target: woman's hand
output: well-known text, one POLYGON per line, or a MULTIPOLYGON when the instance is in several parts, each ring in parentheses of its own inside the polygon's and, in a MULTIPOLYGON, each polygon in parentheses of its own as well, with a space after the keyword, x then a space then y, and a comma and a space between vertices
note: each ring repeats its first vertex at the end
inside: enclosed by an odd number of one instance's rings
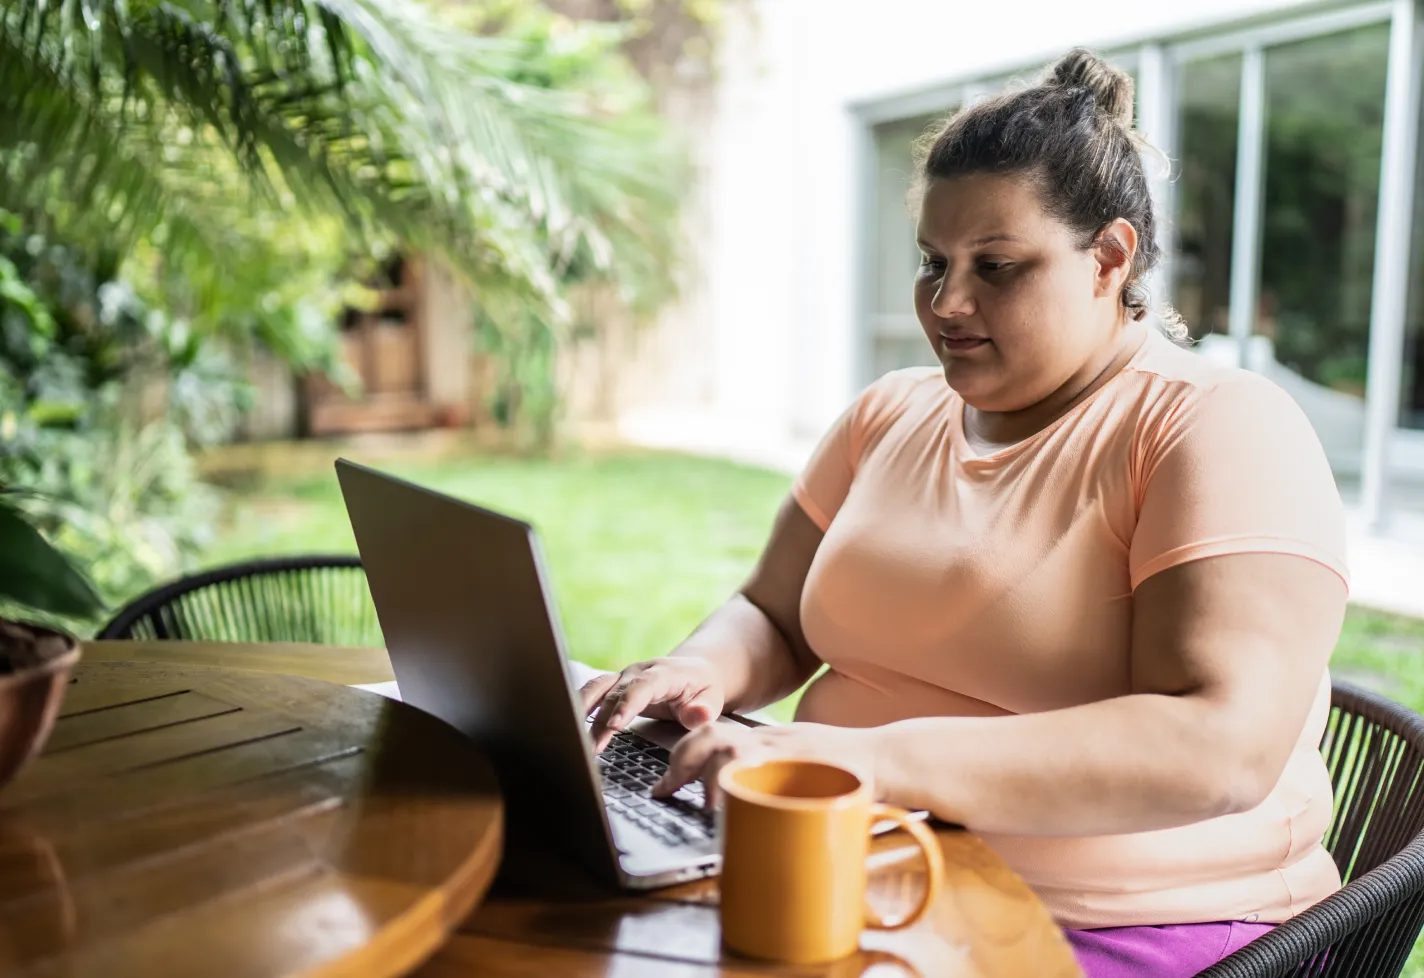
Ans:
POLYGON ((729 723, 702 725, 682 738, 671 753, 668 770, 653 790, 654 797, 669 796, 686 784, 701 780, 709 806, 717 803, 717 775, 724 765, 735 759, 790 758, 823 762, 851 770, 874 787, 876 776, 875 728, 850 728, 811 723, 795 723, 777 726, 750 727, 729 723))
POLYGON ((596 751, 602 751, 615 734, 641 715, 659 719, 677 721, 690 730, 710 723, 722 714, 726 699, 724 682, 715 665, 709 661, 695 656, 669 656, 630 665, 619 673, 599 676, 583 685, 581 695, 585 716, 597 709, 591 731, 596 751))
POLYGON ((799 610, 804 583, 823 533, 790 496, 779 511, 769 541, 749 581, 668 656, 631 665, 619 673, 600 676, 584 685, 581 694, 585 717, 597 710, 592 730, 596 750, 603 750, 614 735, 640 715, 678 722, 690 730, 709 723, 727 710, 749 711, 776 701, 799 689, 822 665, 801 632, 799 610))

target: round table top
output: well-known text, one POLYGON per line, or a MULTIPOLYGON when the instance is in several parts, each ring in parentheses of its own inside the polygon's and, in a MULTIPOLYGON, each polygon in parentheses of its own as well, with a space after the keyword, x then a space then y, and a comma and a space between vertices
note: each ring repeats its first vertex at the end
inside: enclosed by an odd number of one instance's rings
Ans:
POLYGON ((436 950, 483 896, 498 866, 502 845, 502 808, 493 772, 477 747, 448 726, 417 710, 378 695, 309 679, 226 668, 134 662, 80 662, 45 752, 0 792, 0 974, 43 974, 288 976, 312 974, 380 976, 406 973, 436 950))
MULTIPOLYGON (((415 974, 420 978, 519 978, 546 974, 585 978, 666 978, 670 975, 859 978, 1021 978, 1082 978, 1066 938, 1031 889, 973 833, 942 826, 936 832, 945 857, 945 883, 931 911, 911 929, 894 932, 864 931, 860 952, 825 967, 779 967, 741 960, 720 948, 716 879, 645 893, 612 893, 594 882, 543 838, 523 836, 512 822, 500 881, 467 920, 451 920, 453 934, 415 974)), ((84 643, 85 661, 149 662, 173 665, 211 663, 230 668, 318 677, 331 682, 380 683, 393 678, 385 650, 274 643, 107 641, 84 643)), ((915 847, 899 832, 872 841, 871 900, 885 911, 901 905, 922 887, 922 868, 915 847)))

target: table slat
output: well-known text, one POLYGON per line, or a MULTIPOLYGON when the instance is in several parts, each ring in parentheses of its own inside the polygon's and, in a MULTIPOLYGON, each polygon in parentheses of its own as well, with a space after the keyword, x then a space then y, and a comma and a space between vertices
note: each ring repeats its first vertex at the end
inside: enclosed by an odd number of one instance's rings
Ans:
POLYGON ((230 712, 174 726, 166 726, 135 732, 123 737, 42 756, 9 785, 0 797, 0 807, 12 807, 47 795, 90 788, 97 779, 222 751, 247 744, 298 732, 300 727, 284 716, 237 709, 230 712))
POLYGON ((188 691, 142 702, 121 704, 59 718, 44 748, 46 755, 143 731, 236 711, 239 707, 188 691))

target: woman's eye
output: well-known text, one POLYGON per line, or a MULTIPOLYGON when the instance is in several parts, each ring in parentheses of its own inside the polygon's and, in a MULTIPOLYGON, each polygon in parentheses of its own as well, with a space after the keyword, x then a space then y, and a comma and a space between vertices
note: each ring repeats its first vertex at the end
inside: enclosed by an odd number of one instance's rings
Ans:
POLYGON ((945 264, 944 260, 939 258, 935 258, 928 256, 922 256, 920 267, 930 269, 940 269, 944 268, 945 264))
POLYGON ((982 261, 978 263, 980 271, 985 273, 992 274, 1002 272, 1013 266, 1011 262, 1003 261, 982 261))

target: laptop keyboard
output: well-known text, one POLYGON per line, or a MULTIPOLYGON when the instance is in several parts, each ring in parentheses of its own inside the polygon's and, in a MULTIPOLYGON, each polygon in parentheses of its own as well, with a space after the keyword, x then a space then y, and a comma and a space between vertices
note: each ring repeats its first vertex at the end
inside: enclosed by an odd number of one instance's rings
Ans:
POLYGON ((608 809, 628 819, 669 845, 687 844, 705 841, 714 834, 713 812, 704 808, 704 789, 700 783, 684 786, 670 798, 651 798, 651 790, 667 768, 669 754, 667 750, 636 734, 620 731, 596 758, 602 775, 605 804, 608 809))

